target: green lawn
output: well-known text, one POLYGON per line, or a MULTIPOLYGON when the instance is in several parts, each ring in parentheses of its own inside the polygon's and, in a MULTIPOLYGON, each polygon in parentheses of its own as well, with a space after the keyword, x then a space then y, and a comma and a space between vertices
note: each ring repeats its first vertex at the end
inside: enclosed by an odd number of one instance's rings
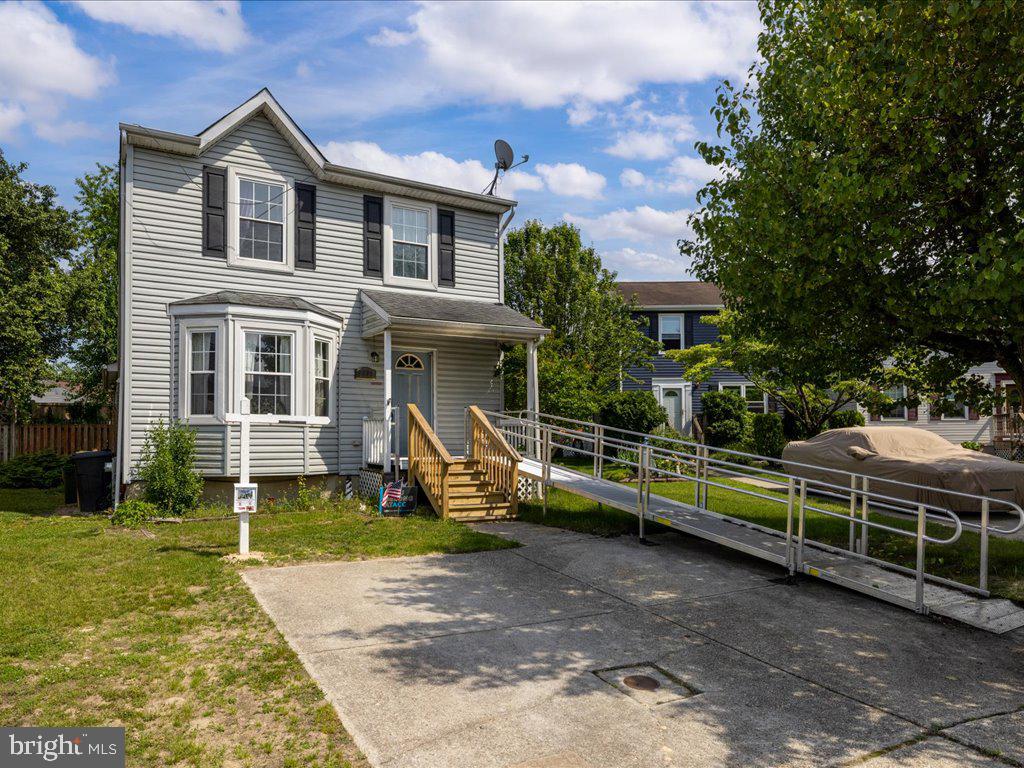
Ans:
MULTIPOLYGON (((520 518, 529 521, 606 536, 637 532, 637 520, 634 515, 598 505, 580 497, 555 490, 550 493, 546 516, 540 503, 520 504, 520 518)), ((989 536, 989 588, 993 595, 1024 602, 1024 541, 989 536)), ((959 540, 951 545, 929 545, 926 549, 926 569, 929 573, 976 585, 979 577, 979 535, 965 529, 959 540)), ((786 529, 786 505, 718 488, 710 487, 707 500, 711 510, 782 531, 786 529)), ((869 555, 912 568, 916 562, 916 546, 914 538, 872 529, 869 534, 869 555)), ((839 547, 848 547, 849 523, 818 513, 808 512, 806 519, 807 538, 839 547)), ((654 482, 651 493, 690 503, 694 502, 693 482, 654 482)), ((916 522, 906 519, 872 512, 870 519, 910 531, 916 531, 916 522)), ((810 504, 848 515, 848 505, 813 498, 810 504)), ((587 472, 592 470, 592 459, 570 459, 558 460, 565 466, 587 472)), ((784 499, 786 493, 777 493, 743 484, 739 480, 718 480, 723 483, 753 490, 784 499)), ((928 523, 928 533, 938 538, 948 537, 953 529, 936 523, 928 523)))
MULTIPOLYGON (((0 699, 0 723, 7 725, 122 725, 126 727, 129 766, 342 766, 366 764, 327 702, 239 577, 239 567, 221 558, 237 548, 237 523, 233 520, 149 526, 140 532, 114 527, 103 517, 58 517, 51 514, 61 499, 55 491, 0 490, 0 699)), ((431 516, 386 519, 363 514, 354 502, 340 502, 308 512, 288 512, 253 517, 251 547, 266 553, 271 564, 318 559, 350 559, 505 548, 516 545, 431 516)))

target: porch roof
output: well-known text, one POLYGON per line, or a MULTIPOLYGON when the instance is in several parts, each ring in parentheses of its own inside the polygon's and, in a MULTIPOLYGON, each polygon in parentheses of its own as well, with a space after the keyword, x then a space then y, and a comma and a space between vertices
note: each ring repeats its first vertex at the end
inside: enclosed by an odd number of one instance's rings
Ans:
POLYGON ((387 330, 430 332, 440 334, 513 341, 526 341, 546 336, 551 331, 524 315, 501 303, 450 298, 418 293, 391 291, 361 290, 363 309, 362 337, 373 337, 387 330))

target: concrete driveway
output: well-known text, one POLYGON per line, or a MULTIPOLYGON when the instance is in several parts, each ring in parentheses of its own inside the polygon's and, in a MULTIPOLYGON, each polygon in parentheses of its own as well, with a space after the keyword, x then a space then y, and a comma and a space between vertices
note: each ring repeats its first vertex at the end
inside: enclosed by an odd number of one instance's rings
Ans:
POLYGON ((625 766, 755 766, 856 764, 870 767, 1024 765, 1024 632, 997 636, 911 614, 823 583, 786 583, 779 570, 675 533, 652 537, 655 546, 642 546, 632 537, 604 539, 517 522, 478 526, 523 543, 518 550, 248 570, 244 578, 335 707, 360 748, 374 765, 420 767, 598 768, 625 766))

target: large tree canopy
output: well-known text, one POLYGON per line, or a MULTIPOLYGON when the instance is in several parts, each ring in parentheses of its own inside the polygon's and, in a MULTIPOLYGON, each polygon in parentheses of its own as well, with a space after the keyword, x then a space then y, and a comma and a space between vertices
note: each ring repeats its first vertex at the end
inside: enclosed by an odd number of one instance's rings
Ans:
POLYGON ((55 190, 49 186, 33 184, 21 178, 25 164, 10 164, 0 151, 0 417, 7 419, 23 419, 29 412, 31 395, 40 393, 43 380, 50 372, 50 362, 63 352, 65 345, 65 281, 61 265, 69 256, 76 244, 76 228, 73 216, 57 204, 55 190))
POLYGON ((117 361, 118 345, 118 267, 117 263, 119 204, 117 168, 98 164, 95 172, 78 179, 79 227, 83 246, 72 259, 68 277, 70 345, 68 359, 71 364, 69 377, 78 386, 85 403, 96 406, 112 406, 113 389, 103 377, 104 367, 117 361))
POLYGON ((947 375, 993 359, 1024 386, 1024 301, 1020 300, 1024 265, 1024 67, 1024 8, 1018 2, 919 2, 913 3, 763 0, 759 61, 744 89, 723 85, 714 111, 725 145, 698 144, 701 155, 723 172, 698 195, 701 208, 691 219, 695 237, 680 243, 683 253, 692 257, 698 275, 721 286, 728 307, 739 309, 737 332, 781 346, 796 345, 819 352, 808 358, 842 360, 845 370, 866 373, 903 349, 941 352, 947 375))
MULTIPOLYGON (((542 411, 589 420, 596 416, 602 399, 617 388, 622 370, 643 365, 658 346, 648 338, 640 321, 633 318, 632 307, 617 290, 615 273, 605 269, 595 249, 582 245, 578 228, 565 222, 546 229, 539 221, 530 221, 509 233, 505 246, 505 302, 553 331, 540 347, 538 373, 542 411)), ((525 407, 524 349, 520 346, 507 351, 503 363, 506 385, 506 403, 509 408, 525 407)))

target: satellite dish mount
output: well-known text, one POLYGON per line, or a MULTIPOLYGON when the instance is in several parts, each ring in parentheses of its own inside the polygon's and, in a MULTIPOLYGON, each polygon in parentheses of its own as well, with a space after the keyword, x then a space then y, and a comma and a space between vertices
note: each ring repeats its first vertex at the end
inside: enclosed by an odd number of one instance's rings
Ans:
POLYGON ((495 171, 492 181, 485 191, 486 195, 494 195, 498 181, 502 174, 529 161, 529 154, 524 154, 518 163, 514 163, 514 153, 512 147, 505 140, 499 139, 495 141, 494 148, 496 160, 494 165, 495 171))

